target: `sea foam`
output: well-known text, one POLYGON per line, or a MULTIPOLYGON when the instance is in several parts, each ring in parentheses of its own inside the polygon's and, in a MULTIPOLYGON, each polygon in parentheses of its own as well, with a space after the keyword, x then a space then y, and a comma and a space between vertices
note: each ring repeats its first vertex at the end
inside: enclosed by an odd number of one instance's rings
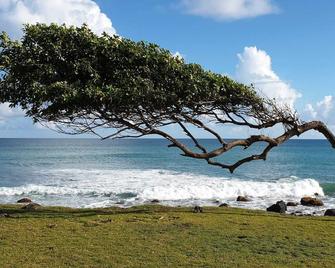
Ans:
POLYGON ((197 203, 209 205, 213 204, 213 200, 234 202, 239 194, 250 197, 255 201, 241 206, 262 208, 277 200, 296 200, 306 195, 313 195, 317 192, 321 197, 325 194, 317 181, 313 179, 299 179, 295 177, 281 179, 274 181, 264 181, 244 180, 235 178, 213 177, 197 174, 177 172, 166 170, 139 170, 135 169, 121 170, 94 170, 62 169, 60 170, 51 170, 39 171, 36 176, 49 178, 44 183, 42 178, 39 183, 23 185, 14 187, 0 187, 0 202, 12 201, 19 196, 31 196, 43 203, 57 205, 65 205, 77 207, 85 207, 108 206, 117 204, 134 205, 150 202, 150 200, 157 199, 168 205, 191 205, 197 203))

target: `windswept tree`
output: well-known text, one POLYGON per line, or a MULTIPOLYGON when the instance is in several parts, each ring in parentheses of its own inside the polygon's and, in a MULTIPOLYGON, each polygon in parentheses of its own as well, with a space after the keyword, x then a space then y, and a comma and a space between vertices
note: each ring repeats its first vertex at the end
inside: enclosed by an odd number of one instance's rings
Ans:
POLYGON ((9 103, 11 107, 21 107, 30 118, 42 124, 52 122, 59 132, 71 134, 93 133, 104 139, 157 135, 169 140, 171 147, 179 147, 183 156, 205 160, 210 164, 227 169, 231 172, 244 163, 256 160, 265 160, 269 151, 291 138, 310 130, 321 132, 335 149, 335 137, 323 123, 318 121, 302 122, 290 107, 279 105, 273 100, 259 96, 252 86, 240 84, 225 76, 208 71, 196 64, 186 64, 183 59, 174 56, 168 51, 154 44, 143 42, 135 42, 128 39, 105 34, 98 36, 89 30, 85 25, 79 28, 54 25, 35 24, 25 26, 23 38, 19 41, 11 40, 5 32, 0 35, 0 103, 9 103), (259 131, 279 125, 283 125, 283 134, 275 138, 265 135, 253 135, 248 138, 228 141, 215 130, 227 124, 242 126, 259 131), (217 157, 237 147, 247 148, 258 142, 265 142, 264 150, 258 154, 241 159, 232 164, 221 163, 217 157), (206 132, 217 140, 217 148, 212 149, 206 148, 194 134, 194 126, 206 132), (195 146, 188 146, 166 130, 168 125, 177 125, 193 142, 195 146), (108 135, 101 135, 101 129, 108 129, 108 135))

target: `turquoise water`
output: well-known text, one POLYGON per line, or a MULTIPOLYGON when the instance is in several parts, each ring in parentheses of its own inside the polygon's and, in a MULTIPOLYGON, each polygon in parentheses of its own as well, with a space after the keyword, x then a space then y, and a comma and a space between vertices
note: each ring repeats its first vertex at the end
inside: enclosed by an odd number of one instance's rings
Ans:
MULTIPOLYGON (((297 200, 303 195, 311 195, 318 191, 328 207, 335 206, 335 152, 325 140, 292 140, 272 151, 267 161, 253 162, 240 167, 233 175, 223 169, 208 165, 205 161, 192 159, 180 156, 177 148, 167 148, 168 143, 164 140, 154 139, 121 140, 117 141, 88 139, 0 139, 0 203, 11 203, 23 196, 29 196, 40 203, 78 207, 110 206, 115 205, 127 206, 149 202, 155 198, 168 205, 215 204, 214 201, 227 202, 237 206, 246 206, 254 208, 263 208, 277 199, 297 200), (249 195, 254 201, 247 204, 237 204, 234 200, 238 194, 249 195)), ((264 145, 259 144, 245 151, 238 148, 220 159, 231 162, 243 156, 260 151, 264 145)), ((206 145, 213 148, 217 145, 215 140, 200 140, 206 145)), ((190 141, 183 140, 187 143, 191 145, 190 141)))

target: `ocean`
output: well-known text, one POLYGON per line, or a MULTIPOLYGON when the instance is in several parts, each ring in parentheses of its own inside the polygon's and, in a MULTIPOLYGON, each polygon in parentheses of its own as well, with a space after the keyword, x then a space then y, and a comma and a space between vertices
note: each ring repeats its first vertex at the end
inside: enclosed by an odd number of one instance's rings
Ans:
MULTIPOLYGON (((302 196, 318 194, 325 203, 325 207, 315 208, 298 206, 289 208, 288 213, 295 211, 320 215, 328 208, 335 208, 335 150, 331 148, 326 140, 292 140, 270 152, 268 161, 255 161, 240 167, 232 174, 221 168, 208 165, 205 161, 183 157, 177 148, 167 148, 168 142, 160 139, 99 140, 95 139, 0 139, 0 203, 14 203, 22 197, 31 197, 35 202, 45 205, 92 208, 99 207, 119 206, 126 207, 148 203, 157 198, 161 204, 172 206, 216 206, 224 202, 232 206, 256 209, 264 209, 278 200, 291 201, 299 201, 302 196), (251 198, 252 202, 236 202, 237 195, 245 195, 251 198)), ((220 159, 230 163, 247 154, 259 152, 265 144, 257 144, 247 150, 235 149, 220 159)), ((208 139, 200 142, 210 147, 217 146, 216 141, 208 139)), ((191 146, 191 140, 183 141, 191 146)))

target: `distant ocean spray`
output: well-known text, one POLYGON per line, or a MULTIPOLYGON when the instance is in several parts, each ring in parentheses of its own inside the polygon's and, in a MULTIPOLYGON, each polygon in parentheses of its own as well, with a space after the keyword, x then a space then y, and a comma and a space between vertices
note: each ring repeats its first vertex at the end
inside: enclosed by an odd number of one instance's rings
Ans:
MULTIPOLYGON (((204 161, 181 157, 177 149, 166 148, 167 142, 159 139, 146 139, 111 141, 103 141, 92 139, 0 139, 0 203, 13 203, 22 197, 27 196, 44 205, 58 205, 76 207, 130 206, 147 203, 157 198, 162 204, 177 206, 209 205, 216 206, 222 201, 233 206, 262 209, 279 200, 292 201, 299 201, 302 196, 318 194, 324 201, 325 207, 319 208, 317 213, 321 214, 326 208, 335 207, 335 151, 328 144, 326 140, 292 140, 271 152, 267 161, 254 162, 241 167, 232 175, 225 170, 207 165, 204 161), (240 203, 235 201, 238 195, 248 195, 252 202, 240 203)), ((232 162, 249 153, 254 153, 261 150, 264 144, 258 144, 249 151, 236 150, 222 158, 227 162, 232 162)), ((314 208, 300 207, 289 210, 317 211, 314 208)), ((212 147, 216 145, 214 140, 201 140, 208 146, 212 147)), ((190 141, 184 140, 191 145, 190 141)))

